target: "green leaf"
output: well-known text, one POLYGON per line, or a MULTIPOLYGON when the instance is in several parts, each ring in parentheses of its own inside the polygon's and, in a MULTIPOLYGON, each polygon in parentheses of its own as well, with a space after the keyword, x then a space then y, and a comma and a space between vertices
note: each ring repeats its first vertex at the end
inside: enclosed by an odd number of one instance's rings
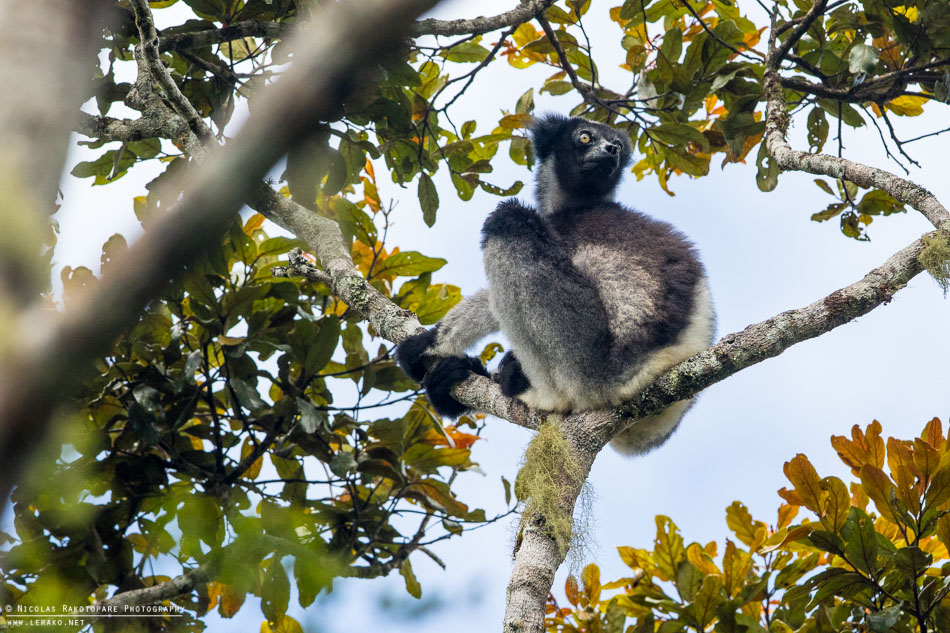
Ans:
POLYGON ((335 454, 329 465, 331 472, 339 477, 345 477, 349 474, 356 471, 357 463, 355 459, 351 453, 345 451, 341 451, 335 454))
POLYGON ((230 384, 241 406, 253 412, 257 411, 265 406, 265 404, 258 394, 257 390, 241 378, 231 377, 230 384))
POLYGON ((829 131, 829 125, 824 110, 819 107, 814 107, 809 113, 807 120, 808 140, 810 152, 817 153, 821 151, 827 139, 829 131))
POLYGON ((399 572, 405 580, 406 588, 407 592, 415 598, 420 600, 422 593, 421 586, 415 576, 408 558, 400 564, 399 572))
POLYGON ((852 74, 873 72, 879 59, 879 53, 877 49, 871 46, 862 43, 858 43, 852 48, 849 57, 849 70, 852 74))
POLYGON ((280 620, 288 608, 290 592, 290 585, 279 555, 274 553, 261 586, 261 611, 269 621, 276 621, 280 620))
POLYGON ((911 583, 916 582, 916 579, 923 575, 933 561, 933 556, 929 553, 922 550, 916 547, 911 546, 898 549, 893 559, 895 567, 902 572, 906 579, 911 583))
POLYGON ((756 179, 756 183, 759 189, 764 192, 770 192, 776 188, 780 171, 778 166, 769 154, 767 148, 767 144, 763 140, 760 144, 756 162, 757 168, 756 179))
POLYGON ((827 193, 834 196, 835 194, 829 184, 825 181, 821 179, 815 179, 814 181, 817 186, 827 193))
POLYGON ((439 204, 439 199, 437 190, 431 178, 427 173, 423 172, 419 178, 418 189, 418 196, 423 213, 423 218, 426 225, 430 227, 434 225, 436 218, 436 214, 439 204))
POLYGON ((489 49, 484 48, 474 41, 470 40, 461 43, 443 52, 442 55, 449 61, 459 63, 475 63, 484 61, 490 53, 489 49))
POLYGON ((897 622, 901 614, 901 605, 896 605, 878 612, 868 613, 867 620, 871 630, 874 633, 885 633, 890 630, 897 622))
POLYGON ((374 271, 374 276, 396 276, 413 277, 428 272, 432 272, 440 269, 447 263, 445 259, 427 257, 415 251, 401 251, 386 258, 374 271))

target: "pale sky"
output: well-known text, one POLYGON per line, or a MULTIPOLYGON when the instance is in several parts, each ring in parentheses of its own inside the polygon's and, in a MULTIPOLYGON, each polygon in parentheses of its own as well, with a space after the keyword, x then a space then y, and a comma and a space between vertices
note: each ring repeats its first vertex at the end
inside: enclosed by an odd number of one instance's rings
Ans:
MULTIPOLYGON (((821 337, 804 343, 705 390, 670 442, 645 457, 627 460, 607 450, 596 461, 590 480, 595 497, 592 519, 593 554, 605 582, 629 574, 616 553, 616 546, 652 547, 655 514, 668 514, 681 529, 687 542, 723 541, 729 535, 723 511, 734 500, 744 501, 755 518, 774 524, 784 462, 801 452, 807 454, 822 476, 834 474, 850 482, 850 474, 831 450, 829 437, 880 419, 886 435, 911 439, 935 415, 948 422, 950 399, 947 395, 950 305, 930 277, 922 273, 887 306, 821 337)), ((871 243, 858 243, 841 235, 836 220, 819 225, 808 217, 832 201, 804 174, 782 174, 777 190, 765 195, 755 187, 754 151, 749 165, 731 165, 720 171, 716 158, 709 177, 693 180, 683 177, 670 181, 676 197, 668 197, 650 176, 639 183, 629 174, 617 200, 674 224, 696 243, 707 268, 718 315, 719 338, 788 309, 801 307, 855 281, 931 228, 916 211, 875 220, 870 229, 871 243)), ((501 626, 515 519, 440 543, 433 549, 449 566, 445 572, 420 553, 410 559, 424 591, 421 603, 406 595, 400 575, 381 580, 337 582, 333 595, 319 598, 307 611, 290 609, 306 630, 339 633, 368 630, 479 633, 501 626)), ((459 201, 443 169, 435 178, 442 201, 434 229, 423 224, 413 185, 405 191, 387 181, 381 162, 376 169, 381 197, 399 201, 388 244, 449 260, 434 280, 458 284, 467 295, 484 286, 478 242, 478 228, 499 199, 480 192, 469 202, 459 201)), ((156 173, 139 166, 112 186, 89 188, 89 180, 63 179, 64 204, 57 217, 63 230, 55 260, 60 264, 97 266, 102 243, 117 230, 130 238, 138 233, 131 200, 156 173)), ((500 475, 513 481, 528 432, 507 422, 494 419, 472 455, 487 475, 464 474, 456 485, 460 499, 491 514, 504 506, 500 475)), ((499 59, 481 74, 453 110, 457 124, 474 118, 482 131, 494 126, 502 109, 513 110, 518 96, 552 72, 518 71, 499 59)), ((607 3, 596 2, 585 20, 606 85, 625 89, 630 76, 619 68, 619 30, 607 20, 607 3)), ((912 168, 910 177, 932 191, 945 205, 950 203, 950 184, 946 176, 946 138, 936 137, 907 146, 924 168, 912 168)), ((876 132, 845 129, 845 156, 894 171, 898 167, 886 161, 876 132)), ((490 181, 503 185, 526 180, 520 198, 532 198, 531 173, 507 160, 507 147, 500 149, 490 181)), ((513 1, 471 2, 444 2, 435 16, 456 17, 498 13, 513 6, 513 1)), ((930 104, 932 115, 898 121, 904 139, 945 126, 947 110, 930 104)), ((576 97, 538 96, 536 109, 566 112, 577 103, 576 97)), ((249 600, 237 618, 250 626, 262 619, 256 601, 249 600)), ((74 147, 67 168, 101 153, 74 147)), ((804 148, 804 120, 797 120, 790 139, 795 148, 804 148)), ((211 616, 209 631, 226 631, 235 625, 211 616)), ((556 597, 563 602, 564 569, 553 586, 556 597)))

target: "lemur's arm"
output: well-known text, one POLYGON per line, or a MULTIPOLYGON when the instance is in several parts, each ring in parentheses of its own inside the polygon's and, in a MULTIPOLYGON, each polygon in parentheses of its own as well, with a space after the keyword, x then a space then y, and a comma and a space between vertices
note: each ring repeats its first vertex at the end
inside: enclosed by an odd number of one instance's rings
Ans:
POLYGON ((425 376, 427 371, 424 361, 426 357, 465 357, 465 351, 482 338, 499 330, 499 325, 489 306, 489 298, 487 290, 481 290, 453 307, 440 321, 435 328, 409 337, 399 344, 396 354, 399 364, 410 377, 420 383, 425 376))

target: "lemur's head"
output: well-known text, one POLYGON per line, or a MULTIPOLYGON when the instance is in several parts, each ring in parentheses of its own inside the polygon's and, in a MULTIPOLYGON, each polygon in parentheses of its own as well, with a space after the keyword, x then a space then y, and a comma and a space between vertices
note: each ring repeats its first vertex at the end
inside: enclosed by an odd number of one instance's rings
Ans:
POLYGON ((632 148, 629 136, 604 124, 577 117, 569 118, 556 114, 549 114, 537 118, 530 128, 537 163, 537 199, 543 213, 551 212, 566 206, 587 205, 598 200, 609 198, 619 182, 624 169, 631 160, 632 148))

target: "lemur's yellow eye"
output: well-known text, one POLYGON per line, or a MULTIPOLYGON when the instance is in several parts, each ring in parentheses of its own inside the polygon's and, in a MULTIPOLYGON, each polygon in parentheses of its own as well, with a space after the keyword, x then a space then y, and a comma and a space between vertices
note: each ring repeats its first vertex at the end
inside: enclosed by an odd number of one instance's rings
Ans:
POLYGON ((590 143, 591 141, 591 135, 587 132, 582 132, 578 137, 580 141, 581 142, 585 144, 590 143))

